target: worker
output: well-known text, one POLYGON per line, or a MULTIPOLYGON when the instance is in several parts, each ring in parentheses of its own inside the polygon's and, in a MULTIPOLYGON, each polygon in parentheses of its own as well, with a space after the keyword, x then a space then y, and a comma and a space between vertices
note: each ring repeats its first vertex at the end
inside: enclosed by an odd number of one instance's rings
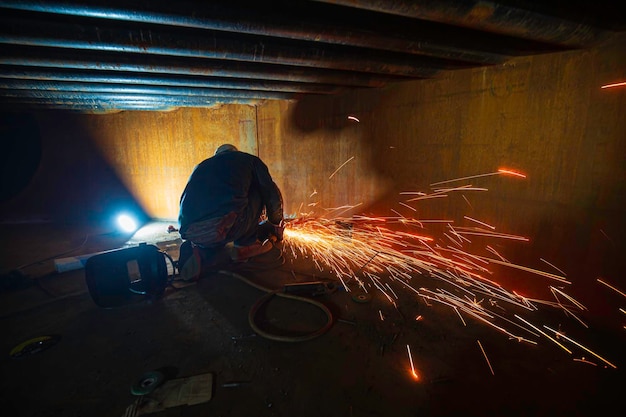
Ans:
POLYGON ((178 267, 181 277, 185 280, 198 280, 204 263, 228 245, 231 261, 241 262, 270 251, 273 247, 272 240, 281 242, 284 229, 282 196, 279 188, 273 180, 265 163, 256 156, 240 151, 232 144, 223 144, 218 147, 213 156, 203 161, 195 167, 180 198, 179 215, 180 234, 184 241, 180 248, 178 267))

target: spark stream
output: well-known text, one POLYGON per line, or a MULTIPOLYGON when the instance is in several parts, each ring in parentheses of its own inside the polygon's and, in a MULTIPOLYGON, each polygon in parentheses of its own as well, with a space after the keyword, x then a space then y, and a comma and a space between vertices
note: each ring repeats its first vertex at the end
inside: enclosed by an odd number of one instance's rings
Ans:
MULTIPOLYGON (((282 250, 296 258, 302 256, 309 257, 321 272, 327 267, 341 282, 346 291, 379 292, 397 309, 403 290, 414 293, 428 305, 439 303, 453 310, 465 326, 465 317, 473 318, 517 341, 537 345, 536 339, 544 338, 554 343, 568 353, 572 352, 530 322, 515 314, 508 314, 505 306, 514 306, 516 310, 531 312, 538 310, 538 303, 562 309, 568 316, 585 325, 575 312, 587 310, 584 306, 560 290, 550 287, 555 301, 529 299, 505 288, 489 277, 494 273, 488 267, 497 265, 524 271, 563 284, 571 284, 560 270, 555 274, 511 263, 489 246, 485 247, 494 257, 473 254, 464 248, 470 241, 466 235, 476 235, 503 240, 528 241, 526 237, 496 232, 494 227, 472 218, 467 218, 481 227, 453 227, 453 220, 431 220, 413 219, 400 215, 392 217, 356 216, 330 219, 305 216, 288 222, 282 250), (440 236, 428 235, 424 225, 428 223, 441 223, 446 230, 440 236)), ((486 190, 467 186, 436 190, 430 195, 439 195, 456 191, 486 190)), ((525 178, 524 174, 502 169, 495 173, 466 177, 462 179, 502 174, 525 178)), ((616 366, 594 353, 596 357, 612 368, 616 366)), ((427 193, 402 193, 427 197, 427 193)), ((438 185, 456 180, 431 184, 438 185)), ((583 346, 572 340, 573 345, 583 346)), ((417 200, 413 198, 402 204, 417 200)))

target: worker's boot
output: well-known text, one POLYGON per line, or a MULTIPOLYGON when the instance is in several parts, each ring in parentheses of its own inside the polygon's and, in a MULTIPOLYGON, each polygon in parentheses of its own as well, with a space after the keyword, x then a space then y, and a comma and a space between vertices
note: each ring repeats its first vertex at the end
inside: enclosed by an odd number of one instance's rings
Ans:
POLYGON ((178 266, 180 277, 183 281, 198 281, 202 271, 202 256, 199 248, 192 245, 190 241, 186 241, 181 245, 178 266))
POLYGON ((176 266, 179 272, 180 272, 185 264, 193 255, 193 247, 191 241, 187 240, 180 245, 179 250, 179 257, 176 262, 176 266))
POLYGON ((185 241, 181 246, 179 252, 179 259, 177 263, 177 267, 180 277, 184 281, 198 281, 202 275, 212 270, 221 263, 227 263, 227 259, 222 259, 226 254, 221 252, 221 248, 203 248, 194 244, 189 241, 185 241))
POLYGON ((231 249, 230 253, 232 261, 239 262, 244 262, 253 257, 261 255, 268 252, 273 248, 273 244, 268 240, 263 242, 257 241, 251 245, 241 246, 235 244, 231 249))

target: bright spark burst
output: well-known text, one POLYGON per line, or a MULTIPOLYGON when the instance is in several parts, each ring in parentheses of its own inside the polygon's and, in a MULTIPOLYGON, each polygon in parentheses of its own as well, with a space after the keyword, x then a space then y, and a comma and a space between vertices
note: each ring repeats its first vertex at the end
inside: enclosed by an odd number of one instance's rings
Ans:
MULTIPOLYGON (((467 236, 478 236, 489 239, 529 242, 529 238, 508 233, 495 232, 494 227, 485 222, 467 216, 463 217, 484 227, 469 227, 453 226, 454 220, 408 218, 392 208, 393 216, 381 217, 358 215, 331 218, 328 213, 323 217, 301 217, 288 222, 282 249, 294 258, 305 257, 311 259, 319 270, 331 272, 348 292, 357 288, 365 293, 374 292, 380 293, 394 309, 408 297, 409 302, 423 301, 429 308, 435 304, 451 308, 465 326, 465 318, 470 318, 488 326, 512 340, 534 345, 542 338, 554 343, 569 354, 574 352, 555 339, 562 338, 613 367, 617 366, 587 348, 544 325, 542 326, 556 334, 553 338, 530 321, 517 314, 520 310, 531 314, 539 309, 538 304, 560 309, 568 316, 587 326, 574 312, 586 310, 585 306, 559 288, 548 286, 556 301, 530 299, 505 288, 494 279, 493 266, 512 268, 538 277, 569 285, 564 272, 545 260, 540 259, 560 274, 519 265, 509 261, 488 245, 483 249, 499 258, 475 253, 467 236), (446 230, 437 232, 426 228, 430 223, 446 230)), ((447 195, 455 192, 482 191, 487 189, 469 185, 436 189, 431 193, 406 191, 401 193, 410 202, 447 195)), ((451 182, 497 175, 504 175, 525 178, 524 174, 501 167, 497 172, 470 176, 431 184, 438 185, 451 182)), ((479 345, 493 375, 493 369, 479 341, 479 345)), ((598 278, 599 282, 623 295, 620 291, 598 278)), ((354 158, 352 157, 338 168, 333 175, 354 158)), ((348 205, 332 211, 356 208, 348 205)), ((379 310, 380 321, 385 321, 385 315, 379 310)), ((399 201, 399 205, 415 208, 399 201)))

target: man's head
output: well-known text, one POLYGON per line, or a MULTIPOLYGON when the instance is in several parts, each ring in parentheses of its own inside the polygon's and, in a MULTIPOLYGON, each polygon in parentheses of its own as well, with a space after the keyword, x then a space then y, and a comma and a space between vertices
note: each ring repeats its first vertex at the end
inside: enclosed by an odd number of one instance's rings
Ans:
POLYGON ((218 154, 226 152, 236 151, 238 150, 234 145, 230 144, 221 144, 216 150, 214 155, 218 155, 218 154))

